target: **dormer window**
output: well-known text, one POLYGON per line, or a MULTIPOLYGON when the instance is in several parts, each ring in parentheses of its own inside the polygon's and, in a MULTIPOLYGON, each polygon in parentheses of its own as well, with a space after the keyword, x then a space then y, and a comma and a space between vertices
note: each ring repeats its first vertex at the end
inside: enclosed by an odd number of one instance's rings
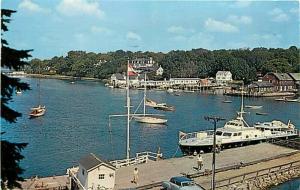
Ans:
POLYGON ((82 169, 82 175, 85 175, 84 169, 82 169))

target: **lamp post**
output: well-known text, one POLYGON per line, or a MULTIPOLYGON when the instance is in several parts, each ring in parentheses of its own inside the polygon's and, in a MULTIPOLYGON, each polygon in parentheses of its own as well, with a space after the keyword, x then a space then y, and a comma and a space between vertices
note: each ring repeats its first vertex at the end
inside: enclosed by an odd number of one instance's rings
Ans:
POLYGON ((214 124, 214 130, 213 147, 213 153, 212 170, 212 176, 211 189, 214 190, 215 190, 215 160, 216 144, 216 126, 217 122, 221 121, 222 120, 226 120, 223 118, 221 118, 217 116, 205 116, 204 119, 208 121, 212 121, 214 124))

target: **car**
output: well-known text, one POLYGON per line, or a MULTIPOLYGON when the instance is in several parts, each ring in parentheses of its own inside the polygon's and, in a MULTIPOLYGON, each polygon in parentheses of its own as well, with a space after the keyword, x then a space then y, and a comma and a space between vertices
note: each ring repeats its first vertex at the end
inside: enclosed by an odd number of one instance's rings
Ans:
POLYGON ((165 181, 162 183, 163 189, 168 190, 205 190, 198 185, 196 184, 195 183, 192 179, 186 177, 180 176, 176 176, 178 177, 173 177, 169 180, 171 181, 165 181))

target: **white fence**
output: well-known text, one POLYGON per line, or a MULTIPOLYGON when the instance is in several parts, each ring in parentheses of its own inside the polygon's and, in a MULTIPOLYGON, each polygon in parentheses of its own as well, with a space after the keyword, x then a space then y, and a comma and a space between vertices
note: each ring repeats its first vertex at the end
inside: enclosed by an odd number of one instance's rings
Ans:
POLYGON ((139 164, 143 163, 147 163, 150 160, 156 161, 162 158, 162 153, 144 152, 140 152, 142 153, 136 153, 136 157, 127 159, 117 160, 111 161, 109 162, 117 168, 118 168, 126 166, 139 164))

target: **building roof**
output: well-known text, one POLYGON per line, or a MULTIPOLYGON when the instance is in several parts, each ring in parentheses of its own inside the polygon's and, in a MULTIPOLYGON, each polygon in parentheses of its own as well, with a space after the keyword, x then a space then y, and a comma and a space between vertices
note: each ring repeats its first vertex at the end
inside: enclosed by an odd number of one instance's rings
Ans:
POLYGON ((79 164, 81 165, 88 171, 100 165, 104 165, 112 169, 116 169, 115 168, 113 165, 106 161, 104 161, 100 159, 95 155, 92 153, 89 154, 79 160, 79 164))
POLYGON ((293 80, 290 75, 289 75, 286 73, 269 73, 267 74, 272 74, 279 80, 293 80))
POLYGON ((114 74, 117 80, 125 80, 125 79, 124 75, 119 73, 116 73, 114 74))
POLYGON ((255 81, 257 82, 253 82, 247 87, 251 88, 260 87, 260 88, 265 87, 274 87, 274 85, 273 84, 268 82, 269 81, 255 81))
POLYGON ((300 73, 289 73, 289 74, 292 78, 292 79, 296 81, 300 81, 300 73))
POLYGON ((215 74, 218 75, 227 75, 232 73, 229 71, 219 71, 215 74))

